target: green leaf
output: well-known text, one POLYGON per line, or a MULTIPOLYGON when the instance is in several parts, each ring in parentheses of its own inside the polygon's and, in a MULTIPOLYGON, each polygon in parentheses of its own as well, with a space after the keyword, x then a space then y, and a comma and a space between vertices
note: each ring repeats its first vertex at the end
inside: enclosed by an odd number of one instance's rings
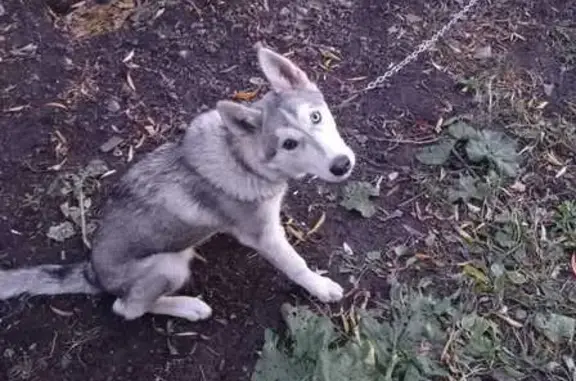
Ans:
POLYGON ((543 313, 537 313, 534 319, 534 326, 545 336, 551 341, 555 343, 559 343, 563 340, 572 340, 575 332, 576 324, 576 319, 567 316, 554 313, 545 314, 543 313))
POLYGON ((517 285, 519 285, 523 284, 527 282, 527 278, 522 272, 518 271, 508 271, 506 274, 509 280, 513 283, 517 285))
POLYGON ((500 247, 507 249, 509 249, 513 248, 517 244, 511 232, 504 229, 503 230, 499 230, 495 233, 494 238, 500 247))
POLYGON ((365 218, 370 218, 378 211, 371 198, 380 196, 380 192, 379 188, 365 181, 358 182, 350 182, 344 187, 343 194, 343 198, 339 204, 348 210, 357 210, 365 218))
POLYGON ((319 352, 327 349, 328 345, 338 337, 335 329, 331 321, 328 317, 316 315, 306 307, 297 308, 285 303, 282 307, 282 313, 289 330, 293 343, 293 355, 296 357, 315 357, 319 352))
POLYGON ((487 160, 494 164, 501 174, 511 177, 516 176, 519 170, 519 156, 516 150, 516 143, 504 134, 498 131, 481 130, 476 137, 470 139, 466 146, 466 152, 469 159, 473 162, 479 162, 487 160))
POLYGON ((466 140, 477 137, 478 133, 476 129, 464 122, 459 121, 449 126, 448 133, 453 137, 458 140, 466 140))
POLYGON ((438 143, 421 148, 416 154, 416 159, 423 164, 430 165, 441 165, 445 163, 448 159, 453 148, 457 141, 457 140, 447 137, 442 137, 438 143))
POLYGON ((279 348, 279 338, 269 329, 265 329, 265 341, 260 358, 257 362, 250 381, 288 381, 305 379, 306 375, 310 373, 312 368, 304 363, 297 362, 290 358, 286 352, 279 348))
POLYGON ((452 188, 448 189, 448 201, 452 203, 461 200, 464 202, 468 202, 472 199, 483 201, 489 194, 489 190, 487 185, 478 182, 474 177, 467 175, 460 175, 458 181, 452 188))
POLYGON ((440 361, 440 355, 448 339, 447 328, 455 323, 449 321, 443 324, 443 319, 449 317, 452 306, 450 297, 439 300, 413 292, 396 282, 392 282, 389 305, 386 309, 390 314, 382 315, 380 310, 358 310, 357 329, 345 335, 338 330, 330 318, 316 314, 306 307, 283 306, 282 312, 288 327, 286 338, 282 340, 270 330, 265 330, 265 343, 251 380, 256 381, 286 381, 290 380, 309 381, 425 381, 438 377, 446 377, 450 374, 440 361), (423 350, 423 343, 429 349, 423 350))

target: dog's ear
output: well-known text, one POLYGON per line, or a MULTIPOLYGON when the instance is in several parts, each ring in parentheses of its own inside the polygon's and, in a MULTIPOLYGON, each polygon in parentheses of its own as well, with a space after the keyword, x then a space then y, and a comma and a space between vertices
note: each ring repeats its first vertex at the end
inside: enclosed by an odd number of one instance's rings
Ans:
POLYGON ((254 108, 248 107, 236 102, 225 100, 217 101, 216 108, 227 128, 236 135, 245 135, 254 134, 260 131, 262 126, 262 111, 254 108))
POLYGON ((264 47, 261 43, 254 44, 257 51, 260 68, 270 83, 274 91, 279 92, 297 89, 304 89, 317 90, 316 85, 310 81, 306 73, 302 70, 289 59, 269 49, 264 47))

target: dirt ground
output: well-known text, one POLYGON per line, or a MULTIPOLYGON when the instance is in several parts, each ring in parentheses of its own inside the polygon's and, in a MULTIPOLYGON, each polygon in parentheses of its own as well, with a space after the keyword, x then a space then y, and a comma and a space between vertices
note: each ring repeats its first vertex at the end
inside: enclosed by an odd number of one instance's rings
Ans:
MULTIPOLYGON (((316 182, 295 185, 286 202, 285 214, 309 228, 325 213, 326 220, 317 233, 298 247, 311 264, 328 270, 349 289, 349 275, 339 272, 339 259, 333 255, 345 242, 358 253, 404 244, 417 249, 432 229, 442 229, 443 221, 419 219, 414 207, 425 205, 428 196, 419 185, 413 152, 419 142, 433 136, 437 120, 465 113, 475 107, 474 98, 456 83, 457 69, 439 70, 435 64, 449 66, 452 62, 434 62, 427 53, 392 78, 383 89, 352 95, 407 54, 442 25, 463 3, 456 0, 433 6, 429 1, 338 0, 316 1, 149 1, 135 7, 132 1, 118 0, 105 7, 86 1, 81 9, 103 8, 102 14, 83 16, 65 1, 0 0, 0 264, 6 267, 78 261, 89 254, 79 234, 61 243, 46 236, 49 227, 65 221, 59 206, 69 199, 53 190, 60 173, 78 171, 96 157, 118 171, 105 178, 92 194, 93 219, 108 188, 130 163, 165 140, 175 138, 196 113, 239 91, 255 91, 260 76, 251 44, 261 39, 280 52, 288 52, 320 85, 334 111, 343 134, 358 153, 359 165, 353 179, 375 182, 382 175, 382 197, 378 198, 381 216, 367 220, 338 206, 331 196, 339 189, 316 182), (105 153, 100 147, 115 135, 123 141, 105 153)), ((127 323, 111 313, 111 298, 71 296, 14 300, 0 303, 0 380, 248 380, 262 344, 264 328, 281 326, 280 305, 287 300, 308 303, 307 296, 256 255, 227 237, 218 237, 200 250, 209 263, 195 262, 190 292, 201 295, 214 309, 213 319, 195 324, 149 316, 127 323)), ((576 72, 560 69, 564 64, 537 27, 558 19, 576 20, 574 1, 519 1, 502 1, 498 8, 482 2, 466 25, 507 17, 506 10, 524 9, 523 23, 515 23, 520 38, 500 41, 495 50, 506 45, 507 63, 538 71, 555 85, 554 95, 546 99, 555 111, 567 109, 576 89, 576 72)), ((358 288, 370 290, 373 298, 386 299, 386 278, 372 275, 361 278, 358 288)), ((424 266, 417 271, 434 272, 424 266)))

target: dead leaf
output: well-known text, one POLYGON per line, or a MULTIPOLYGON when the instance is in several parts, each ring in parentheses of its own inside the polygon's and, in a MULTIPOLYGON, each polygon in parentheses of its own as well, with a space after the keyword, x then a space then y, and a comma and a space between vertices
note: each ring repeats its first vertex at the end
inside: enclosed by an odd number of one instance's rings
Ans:
POLYGON ((29 105, 22 105, 20 106, 16 106, 9 108, 3 111, 8 112, 18 112, 23 110, 24 109, 29 107, 29 105))
POLYGON ((131 145, 130 145, 128 150, 127 157, 127 162, 129 163, 133 160, 134 154, 134 147, 131 145))
POLYGON ((132 49, 124 58, 122 61, 123 63, 127 63, 129 61, 133 58, 135 53, 134 49, 132 49))
POLYGON ((326 215, 323 211, 322 214, 318 220, 314 225, 306 234, 306 236, 309 236, 313 234, 320 229, 320 227, 324 224, 326 217, 326 215))
POLYGON ((136 92, 136 89, 133 81, 131 77, 130 72, 127 72, 127 77, 126 79, 129 87, 135 92, 136 92))
POLYGON ((562 167, 557 173, 556 172, 555 178, 559 178, 565 174, 567 170, 567 166, 562 167))
POLYGON ((60 108, 66 110, 68 109, 68 107, 60 103, 54 102, 49 102, 45 104, 45 106, 50 107, 60 108))
POLYGON ((259 91, 259 89, 257 89, 253 91, 244 91, 236 92, 233 96, 233 100, 242 101, 250 101, 254 99, 257 95, 259 91))
POLYGON ((72 223, 68 221, 63 222, 63 223, 56 225, 50 227, 47 234, 47 237, 54 240, 58 242, 63 242, 68 239, 72 237, 76 234, 72 223))
POLYGON ((106 153, 110 152, 124 141, 124 139, 118 136, 115 135, 110 138, 104 143, 99 148, 101 152, 106 153))
POLYGON ((71 311, 67 311, 61 310, 55 307, 51 306, 49 306, 52 311, 58 315, 64 317, 68 317, 73 316, 74 313, 71 311))

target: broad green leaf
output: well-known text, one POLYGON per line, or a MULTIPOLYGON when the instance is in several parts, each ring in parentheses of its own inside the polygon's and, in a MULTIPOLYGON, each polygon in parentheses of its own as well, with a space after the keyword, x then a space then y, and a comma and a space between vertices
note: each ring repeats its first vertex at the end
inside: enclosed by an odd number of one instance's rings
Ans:
POLYGON ((466 140, 477 137, 478 133, 476 129, 464 122, 460 121, 449 126, 448 131, 451 136, 458 140, 466 140))
POLYGON ((489 191, 486 186, 478 182, 474 177, 467 175, 461 175, 458 180, 458 181, 452 188, 448 189, 448 201, 452 203, 461 200, 464 202, 468 202, 472 199, 474 199, 482 201, 489 195, 489 191))
POLYGON ((457 141, 457 140, 450 138, 445 137, 440 139, 438 143, 421 148, 416 154, 417 160, 424 164, 429 165, 441 165, 445 163, 448 159, 453 148, 457 141))
POLYGON ((488 278, 483 271, 469 264, 467 264, 463 266, 463 274, 473 279, 474 280, 476 284, 482 287, 484 286, 488 286, 490 283, 488 278))
POLYGON ((361 213, 364 218, 370 218, 378 211, 371 198, 380 196, 380 192, 379 188, 365 181, 361 181, 359 182, 350 182, 344 187, 343 194, 343 198, 340 203, 340 205, 349 210, 355 210, 361 213))
POLYGON ((479 162, 484 160, 488 160, 494 164, 501 174, 511 177, 517 176, 519 168, 519 157, 516 148, 516 143, 501 132, 488 130, 482 130, 477 137, 469 140, 466 146, 466 152, 469 159, 473 162, 479 162))
POLYGON ((576 321, 574 318, 554 313, 545 314, 543 313, 537 313, 534 319, 534 327, 537 329, 551 341, 555 343, 559 343, 563 340, 571 340, 574 336, 576 325, 576 321))
POLYGON ((507 231, 503 229, 497 231, 494 236, 495 241, 497 242, 499 246, 506 249, 510 249, 516 246, 516 241, 510 231, 507 231))
POLYGON ((522 272, 518 271, 508 271, 506 274, 509 280, 513 283, 519 285, 523 284, 527 282, 527 278, 522 272))
POLYGON ((274 334, 270 329, 265 329, 265 341, 260 358, 257 362, 253 373, 251 377, 251 381, 282 381, 303 380, 312 371, 312 367, 304 363, 295 361, 284 351, 279 346, 279 341, 278 336, 274 334))
POLYGON ((298 308, 294 307, 286 303, 282 308, 282 312, 293 341, 293 353, 295 357, 315 357, 317 353, 326 349, 330 343, 338 337, 335 330, 334 326, 328 317, 316 315, 306 307, 298 308))

